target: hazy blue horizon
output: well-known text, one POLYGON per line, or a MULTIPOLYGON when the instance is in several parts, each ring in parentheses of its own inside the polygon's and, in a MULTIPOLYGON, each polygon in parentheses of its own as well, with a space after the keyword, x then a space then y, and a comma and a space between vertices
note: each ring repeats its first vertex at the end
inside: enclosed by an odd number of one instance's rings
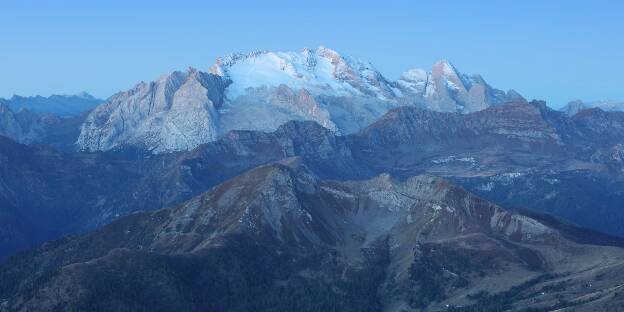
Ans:
POLYGON ((22 1, 0 4, 0 97, 64 94, 86 91, 101 99, 130 88, 139 81, 150 81, 173 70, 194 67, 205 70, 214 63, 215 58, 233 52, 246 52, 258 50, 297 51, 303 48, 323 45, 359 59, 370 61, 389 79, 395 79, 404 71, 411 68, 429 69, 436 60, 447 59, 466 74, 481 74, 490 85, 502 89, 515 89, 527 98, 544 99, 555 108, 575 99, 592 100, 624 100, 621 74, 624 70, 624 64, 621 60, 624 2, 596 1, 590 4, 580 1, 525 1, 521 2, 503 1, 448 1, 443 4, 387 1, 377 4, 319 1, 303 4, 275 1, 248 4, 206 3, 166 4, 150 2, 125 3, 118 1, 95 3, 68 1, 62 3, 22 1))

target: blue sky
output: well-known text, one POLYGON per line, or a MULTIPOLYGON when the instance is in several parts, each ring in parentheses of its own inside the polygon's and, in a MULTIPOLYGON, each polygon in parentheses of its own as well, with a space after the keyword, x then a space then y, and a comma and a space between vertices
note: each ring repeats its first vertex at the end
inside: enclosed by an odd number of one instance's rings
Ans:
POLYGON ((493 86, 503 89, 513 88, 528 98, 545 99, 555 108, 573 99, 624 99, 624 60, 624 1, 387 1, 366 2, 362 1, 217 1, 165 1, 0 1, 0 96, 66 94, 86 91, 100 97, 106 97, 118 91, 128 89, 141 80, 149 81, 166 72, 191 66, 207 70, 216 57, 227 53, 260 50, 297 51, 304 47, 326 46, 352 56, 370 61, 388 78, 395 79, 406 69, 417 67, 428 69, 437 59, 448 59, 463 73, 479 73, 493 86))

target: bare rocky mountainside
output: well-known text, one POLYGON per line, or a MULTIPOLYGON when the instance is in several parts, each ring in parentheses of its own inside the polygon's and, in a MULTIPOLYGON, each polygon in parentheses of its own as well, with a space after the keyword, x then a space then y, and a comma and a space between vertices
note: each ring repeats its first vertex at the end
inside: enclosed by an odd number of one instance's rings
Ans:
POLYGON ((616 311, 623 304, 624 258, 623 240, 510 212, 440 178, 424 175, 398 180, 384 173, 369 180, 343 182, 320 179, 305 167, 300 158, 289 158, 277 163, 257 167, 172 208, 129 215, 86 235, 59 240, 13 257, 0 266, 0 310, 114 310, 259 311, 263 310, 418 311, 549 311, 568 308, 577 311, 616 311))
POLYGON ((468 114, 445 113, 412 107, 399 108, 389 112, 377 122, 355 134, 340 136, 312 121, 290 121, 272 132, 250 131, 231 131, 216 141, 201 145, 192 151, 155 154, 145 150, 131 149, 92 153, 60 153, 51 148, 20 145, 7 139, 0 141, 0 196, 5 204, 2 208, 0 237, 3 255, 64 234, 82 232, 110 222, 120 216, 136 211, 158 209, 182 202, 234 176, 259 165, 298 155, 310 170, 323 179, 365 179, 386 172, 400 179, 421 174, 441 176, 491 201, 509 208, 530 210, 555 215, 575 224, 613 235, 623 236, 624 211, 617 209, 624 200, 623 167, 624 113, 587 110, 571 117, 548 108, 541 102, 515 102, 468 114))

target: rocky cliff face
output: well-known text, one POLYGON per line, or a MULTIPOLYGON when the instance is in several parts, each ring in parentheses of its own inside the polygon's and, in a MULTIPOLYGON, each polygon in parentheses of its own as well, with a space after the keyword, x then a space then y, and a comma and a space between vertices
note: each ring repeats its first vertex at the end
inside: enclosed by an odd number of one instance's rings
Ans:
MULTIPOLYGON (((173 208, 128 216, 89 234, 48 244, 32 252, 15 257, 0 266, 2 310, 73 309, 130 309, 134 307, 197 310, 245 310, 288 309, 307 310, 314 307, 352 311, 400 311, 435 310, 458 306, 478 310, 516 309, 530 307, 548 309, 571 307, 586 309, 605 309, 617 306, 624 263, 624 252, 621 248, 577 243, 584 235, 573 228, 557 228, 530 217, 509 212, 441 179, 429 176, 416 176, 400 182, 384 174, 369 180, 348 182, 322 181, 300 164, 300 159, 290 158, 279 163, 255 168, 173 208), (585 296, 591 296, 593 300, 579 300, 585 296)), ((598 235, 594 244, 621 243, 598 235)))
POLYGON ((132 89, 115 95, 104 104, 99 106, 88 116, 83 125, 77 143, 81 149, 90 151, 99 150, 108 150, 124 145, 138 146, 156 152, 161 152, 184 149, 191 149, 202 143, 214 140, 217 134, 215 122, 216 112, 223 100, 222 94, 226 84, 216 76, 190 69, 185 72, 175 72, 150 83, 140 83, 132 89))

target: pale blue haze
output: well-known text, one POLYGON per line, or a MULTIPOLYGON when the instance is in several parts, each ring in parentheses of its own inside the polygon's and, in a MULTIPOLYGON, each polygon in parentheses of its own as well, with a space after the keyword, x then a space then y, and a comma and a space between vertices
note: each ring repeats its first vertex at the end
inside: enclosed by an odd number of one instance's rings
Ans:
POLYGON ((395 79, 402 71, 412 67, 428 68, 438 59, 449 59, 461 72, 482 74, 491 85, 503 89, 513 88, 529 98, 545 99, 555 108, 573 99, 623 99, 624 1, 380 1, 376 2, 352 1, 257 1, 241 2, 227 1, 167 2, 149 1, 0 1, 0 96, 65 94, 87 91, 99 97, 106 97, 118 91, 128 89, 140 80, 148 81, 172 70, 191 66, 206 70, 217 56, 236 51, 269 50, 287 51, 323 45, 364 60, 369 60, 390 79, 395 79))

